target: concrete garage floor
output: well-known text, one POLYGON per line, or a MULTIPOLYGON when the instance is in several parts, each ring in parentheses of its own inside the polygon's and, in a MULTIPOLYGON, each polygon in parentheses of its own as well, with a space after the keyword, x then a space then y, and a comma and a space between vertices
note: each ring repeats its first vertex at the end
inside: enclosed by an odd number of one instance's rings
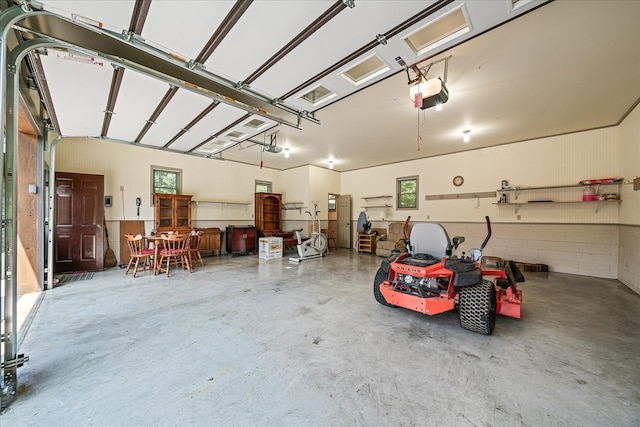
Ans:
POLYGON ((640 297, 617 281, 553 273, 526 274, 521 320, 499 317, 493 337, 483 336, 460 329, 456 311, 432 317, 375 303, 371 283, 382 258, 342 250, 324 258, 296 264, 283 260, 260 261, 256 256, 206 258, 207 265, 190 273, 176 270, 170 278, 142 273, 135 279, 116 268, 96 274, 92 280, 72 282, 45 293, 20 349, 31 359, 19 372, 19 395, 1 416, 2 426, 478 426, 559 425, 570 426, 640 426, 640 297))

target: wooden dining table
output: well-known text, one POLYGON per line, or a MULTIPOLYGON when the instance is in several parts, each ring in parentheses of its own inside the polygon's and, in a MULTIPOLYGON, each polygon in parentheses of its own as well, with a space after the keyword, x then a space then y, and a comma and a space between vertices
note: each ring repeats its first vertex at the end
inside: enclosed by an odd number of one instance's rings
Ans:
POLYGON ((159 249, 161 245, 162 237, 161 233, 156 235, 146 235, 142 237, 147 241, 148 244, 153 243, 154 247, 153 266, 153 272, 156 276, 159 266, 158 265, 158 261, 159 249))

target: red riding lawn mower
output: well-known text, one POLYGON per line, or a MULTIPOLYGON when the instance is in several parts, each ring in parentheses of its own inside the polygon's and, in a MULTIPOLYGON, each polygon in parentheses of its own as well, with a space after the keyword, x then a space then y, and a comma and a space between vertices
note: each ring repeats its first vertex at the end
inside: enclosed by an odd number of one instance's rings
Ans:
POLYGON ((500 257, 482 256, 482 251, 491 237, 491 225, 488 215, 486 221, 488 234, 479 249, 472 249, 468 257, 452 257, 452 252, 464 241, 464 237, 457 236, 451 241, 442 225, 434 223, 419 223, 414 225, 408 236, 409 216, 403 229, 409 253, 393 253, 383 261, 375 276, 373 287, 375 299, 381 304, 392 307, 400 307, 430 315, 434 315, 458 308, 461 327, 471 331, 487 335, 492 335, 497 314, 520 318, 520 308, 522 300, 522 291, 517 287, 517 283, 526 280, 513 261, 504 262, 500 257))

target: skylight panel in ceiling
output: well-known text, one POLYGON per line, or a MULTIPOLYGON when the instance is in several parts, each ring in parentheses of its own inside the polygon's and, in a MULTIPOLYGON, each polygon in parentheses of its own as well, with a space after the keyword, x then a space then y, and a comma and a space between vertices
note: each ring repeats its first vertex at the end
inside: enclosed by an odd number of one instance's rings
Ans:
POLYGON ((358 86, 390 70, 390 68, 378 55, 374 54, 353 66, 342 72, 341 75, 350 82, 356 86, 358 86))
POLYGON ((533 0, 512 0, 510 1, 511 5, 511 9, 514 10, 524 6, 532 1, 533 0))
POLYGON ((254 118, 245 123, 244 126, 257 130, 258 130, 266 125, 266 121, 256 118, 254 118))
POLYGON ((470 26, 465 14, 463 7, 458 7, 447 14, 431 22, 404 38, 405 42, 414 53, 419 56, 445 43, 470 31, 470 26))
MULTIPOLYGON (((224 104, 219 104, 208 114, 193 126, 168 147, 174 150, 188 151, 197 146, 214 135, 217 135, 230 124, 244 116, 247 112, 224 104)), ((189 122, 198 114, 203 110, 201 110, 188 120, 185 124, 189 122)), ((164 142, 168 142, 176 134, 174 133, 164 142)))
POLYGON ((329 89, 321 85, 319 85, 301 95, 299 98, 308 102, 315 106, 327 101, 337 96, 337 94, 329 89))
POLYGON ((220 151, 234 142, 226 140, 218 139, 214 139, 201 147, 195 152, 209 155, 214 154, 220 151))
POLYGON ((239 131, 232 131, 225 135, 233 139, 238 140, 247 136, 247 134, 239 131))

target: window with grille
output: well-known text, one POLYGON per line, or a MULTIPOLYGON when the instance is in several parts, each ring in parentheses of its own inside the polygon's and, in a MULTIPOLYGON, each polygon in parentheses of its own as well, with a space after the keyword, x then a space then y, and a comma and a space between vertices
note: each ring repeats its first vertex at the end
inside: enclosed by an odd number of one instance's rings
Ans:
POLYGON ((397 178, 397 209, 418 209, 418 176, 412 176, 408 177, 397 178))

